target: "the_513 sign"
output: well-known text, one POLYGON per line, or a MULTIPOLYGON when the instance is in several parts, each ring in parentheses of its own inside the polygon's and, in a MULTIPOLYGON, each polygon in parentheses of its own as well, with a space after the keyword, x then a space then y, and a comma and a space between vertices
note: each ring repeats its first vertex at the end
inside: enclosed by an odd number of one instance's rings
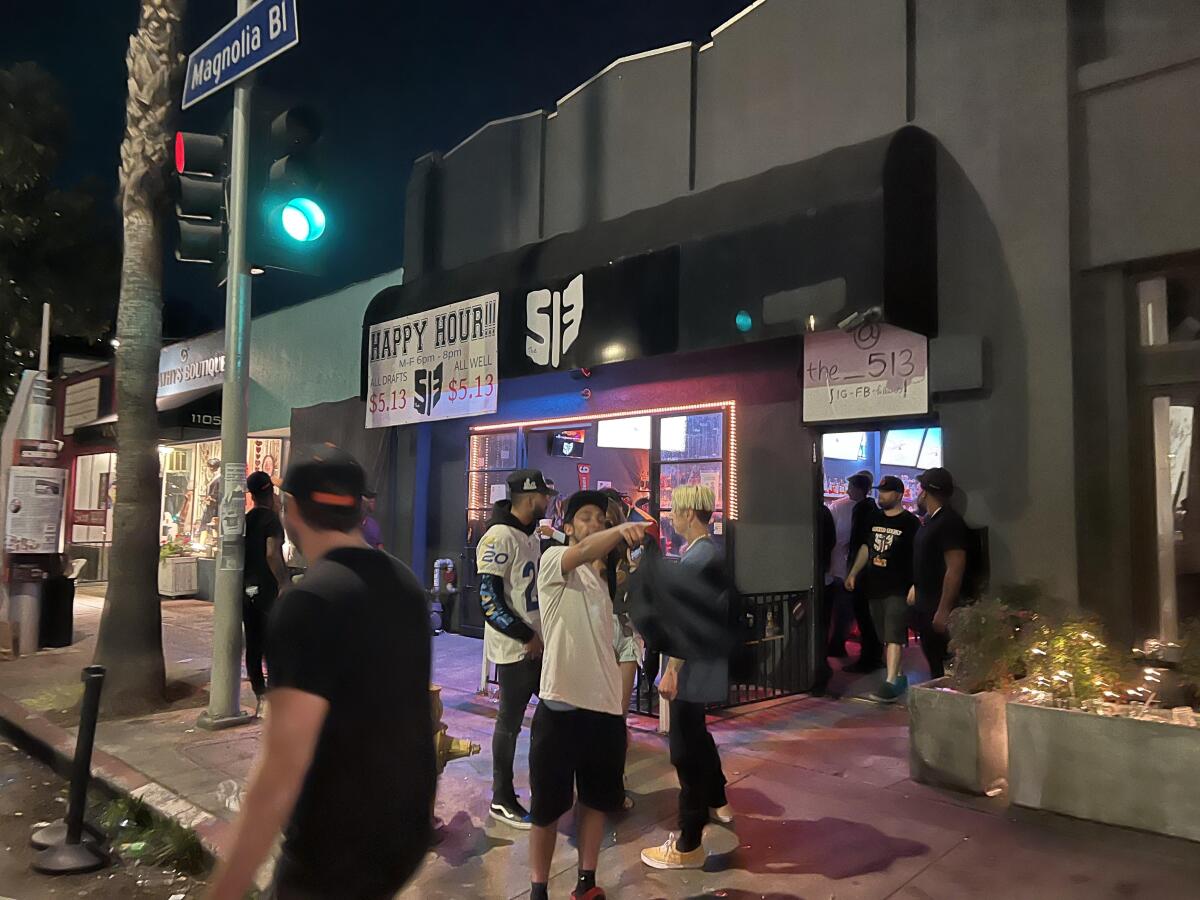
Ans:
POLYGON ((366 427, 385 427, 424 421, 489 414, 496 412, 499 388, 497 343, 499 292, 492 293, 373 325, 368 338, 368 395, 366 407, 366 427))

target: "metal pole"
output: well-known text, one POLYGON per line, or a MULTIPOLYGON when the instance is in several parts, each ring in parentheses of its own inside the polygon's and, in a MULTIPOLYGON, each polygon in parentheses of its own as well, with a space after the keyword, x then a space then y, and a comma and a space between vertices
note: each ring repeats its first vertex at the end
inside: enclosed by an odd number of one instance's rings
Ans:
POLYGON ((84 691, 81 707, 81 715, 69 791, 69 798, 66 822, 67 827, 66 844, 78 844, 81 840, 88 785, 90 780, 90 767, 98 716, 100 695, 106 671, 103 666, 93 665, 84 668, 82 675, 84 691))
POLYGON ((107 855, 92 842, 83 842, 84 819, 101 690, 106 672, 104 666, 92 665, 83 669, 81 676, 84 686, 79 729, 73 762, 65 824, 53 825, 35 834, 32 839, 33 846, 45 848, 33 859, 32 868, 37 872, 55 875, 83 873, 102 867, 107 863, 107 855))
MULTIPOLYGON (((228 217, 225 346, 225 365, 222 400, 222 470, 220 516, 220 549, 215 580, 212 661, 209 707, 197 724, 211 730, 249 723, 254 717, 242 710, 240 702, 242 622, 244 506, 247 423, 251 278, 246 255, 246 224, 251 90, 249 81, 243 78, 234 88, 230 151, 231 166, 227 207, 228 217)), ((238 0, 238 15, 250 10, 252 0, 238 0)))

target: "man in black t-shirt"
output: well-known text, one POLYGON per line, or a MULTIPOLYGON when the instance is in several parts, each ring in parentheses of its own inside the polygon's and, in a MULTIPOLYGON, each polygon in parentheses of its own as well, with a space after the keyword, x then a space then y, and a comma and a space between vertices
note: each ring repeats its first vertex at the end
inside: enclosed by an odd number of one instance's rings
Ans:
POLYGON ((948 503, 954 492, 954 480, 947 470, 939 467, 927 470, 917 480, 923 489, 918 502, 926 514, 925 523, 916 535, 914 559, 914 584, 908 601, 914 606, 915 621, 923 650, 934 678, 943 677, 948 646, 947 620, 959 598, 966 566, 968 532, 963 519, 948 503))
POLYGON ((364 471, 351 456, 333 447, 295 453, 284 482, 284 521, 289 536, 311 562, 304 580, 284 593, 271 614, 268 653, 272 681, 262 754, 209 895, 216 900, 240 900, 285 822, 283 847, 268 896, 284 900, 390 900, 415 873, 429 847, 436 776, 429 687, 431 651, 425 593, 413 573, 399 561, 366 545, 360 530, 364 471))
POLYGON ((244 555, 244 587, 242 603, 247 674, 257 699, 256 714, 260 713, 266 689, 263 667, 268 617, 280 589, 290 582, 282 552, 283 528, 276 510, 276 497, 271 477, 263 472, 257 471, 248 476, 246 484, 254 506, 245 516, 244 555))
POLYGON ((907 689, 907 680, 901 671, 902 651, 907 642, 909 615, 907 598, 913 583, 913 560, 914 538, 920 526, 919 519, 903 507, 904 484, 897 476, 885 476, 877 487, 879 509, 868 522, 865 542, 859 549, 846 583, 847 589, 854 590, 861 586, 871 605, 871 616, 885 650, 887 679, 870 698, 881 703, 894 703, 907 689))

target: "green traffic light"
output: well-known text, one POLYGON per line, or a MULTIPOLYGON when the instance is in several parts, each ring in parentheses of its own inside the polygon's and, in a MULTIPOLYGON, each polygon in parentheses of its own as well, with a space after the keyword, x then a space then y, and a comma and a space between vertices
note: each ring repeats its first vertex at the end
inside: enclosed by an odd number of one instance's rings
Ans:
POLYGON ((295 241, 304 243, 318 240, 324 234, 326 227, 326 217, 319 204, 308 198, 301 197, 292 199, 283 206, 281 212, 281 224, 287 235, 295 241))

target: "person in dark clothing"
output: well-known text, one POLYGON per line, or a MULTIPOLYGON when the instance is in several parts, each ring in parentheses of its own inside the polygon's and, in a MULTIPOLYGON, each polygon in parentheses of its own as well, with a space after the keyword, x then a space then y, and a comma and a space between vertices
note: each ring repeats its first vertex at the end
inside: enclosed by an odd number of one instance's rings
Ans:
MULTIPOLYGON (((661 697, 670 701, 669 747, 671 759, 680 781, 679 835, 671 834, 661 846, 644 849, 640 855, 644 864, 656 869, 682 869, 703 868, 707 858, 702 841, 704 827, 711 819, 728 825, 735 817, 725 794, 726 781, 716 745, 706 727, 705 710, 708 703, 723 701, 728 696, 728 660, 724 657, 669 659, 658 689, 661 697)), ((713 489, 702 485, 686 485, 675 488, 672 495, 673 528, 689 542, 679 566, 699 572, 718 562, 718 551, 708 531, 715 504, 713 489)), ((711 618, 727 617, 728 594, 713 591, 703 598, 711 618)))
POLYGON ((949 615, 958 601, 962 588, 967 559, 968 534, 964 519, 948 504, 954 492, 954 480, 946 469, 938 467, 927 470, 917 479, 922 489, 918 502, 925 514, 925 523, 917 533, 914 546, 914 583, 908 600, 914 609, 914 617, 923 652, 929 665, 931 677, 938 678, 945 674, 945 661, 948 654, 947 624, 949 615))
POLYGON ((268 618, 280 590, 290 582, 282 551, 284 536, 283 527, 277 512, 277 500, 271 477, 263 472, 257 471, 248 476, 246 484, 254 507, 245 516, 244 555, 244 570, 242 607, 245 636, 245 654, 247 673, 256 697, 256 715, 260 714, 267 687, 267 681, 263 670, 268 618))
MULTIPOLYGON (((856 662, 845 667, 844 671, 862 674, 874 672, 884 666, 883 645, 878 638, 876 626, 871 616, 870 601, 862 590, 854 590, 844 581, 844 589, 848 593, 860 636, 860 656, 856 662)), ((847 569, 854 564, 860 549, 867 540, 869 525, 878 508, 874 499, 869 496, 873 480, 870 472, 862 471, 848 479, 848 496, 854 504, 851 519, 851 527, 846 559, 847 569)))
POLYGON ((839 586, 833 574, 832 567, 834 550, 837 543, 836 526, 832 512, 825 504, 821 502, 818 513, 818 534, 819 542, 818 573, 823 585, 817 635, 818 653, 814 681, 809 693, 814 696, 825 696, 832 673, 827 656, 822 651, 828 647, 836 593, 839 586))
POLYGON ((885 476, 877 487, 880 508, 870 520, 867 541, 860 546, 846 586, 854 591, 861 574, 863 589, 871 605, 871 613, 879 639, 886 647, 887 679, 870 698, 881 703, 894 703, 907 689, 907 680, 901 670, 903 647, 907 644, 909 617, 908 594, 913 582, 913 543, 920 524, 917 517, 903 508, 904 484, 897 476, 885 476))
POLYGON ((529 814, 515 792, 513 767, 518 737, 530 698, 539 691, 543 647, 537 585, 543 530, 536 525, 544 515, 555 490, 538 469, 515 471, 506 479, 510 498, 496 503, 490 523, 476 550, 477 572, 480 578, 480 601, 486 625, 485 650, 488 659, 496 664, 500 707, 492 734, 493 785, 490 817, 524 831, 531 827, 529 814))
POLYGON ((295 452, 284 482, 284 523, 289 536, 311 562, 305 579, 283 595, 271 614, 268 653, 272 681, 261 755, 210 890, 210 900, 241 900, 285 822, 284 841, 268 896, 282 900, 391 900, 418 869, 430 846, 436 773, 429 685, 432 656, 424 589, 406 565, 366 544, 361 534, 363 470, 353 457, 330 446, 295 452))

